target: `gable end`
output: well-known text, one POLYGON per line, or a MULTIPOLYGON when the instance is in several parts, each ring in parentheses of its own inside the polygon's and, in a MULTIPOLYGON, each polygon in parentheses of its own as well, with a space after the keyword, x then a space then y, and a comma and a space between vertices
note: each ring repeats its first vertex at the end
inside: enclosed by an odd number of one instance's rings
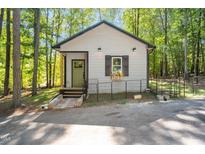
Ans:
POLYGON ((150 48, 154 48, 152 49, 156 48, 155 46, 149 43, 142 39, 135 36, 120 28, 108 22, 103 20, 103 21, 100 22, 91 26, 84 30, 66 39, 61 42, 60 42, 55 45, 51 47, 54 48, 60 48, 61 45, 68 42, 81 35, 95 28, 104 23, 105 24, 125 34, 129 36, 130 37, 134 38, 136 40, 140 41, 142 43, 147 45, 149 49, 150 48))

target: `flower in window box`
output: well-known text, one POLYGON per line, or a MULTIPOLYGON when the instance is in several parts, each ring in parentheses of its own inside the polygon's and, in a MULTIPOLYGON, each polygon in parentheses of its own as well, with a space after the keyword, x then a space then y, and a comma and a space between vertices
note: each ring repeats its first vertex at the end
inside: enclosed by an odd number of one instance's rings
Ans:
POLYGON ((122 77, 123 77, 123 75, 122 71, 118 71, 117 74, 117 76, 122 77))
POLYGON ((112 74, 112 80, 119 80, 122 79, 120 78, 124 76, 123 75, 122 71, 118 71, 112 74))

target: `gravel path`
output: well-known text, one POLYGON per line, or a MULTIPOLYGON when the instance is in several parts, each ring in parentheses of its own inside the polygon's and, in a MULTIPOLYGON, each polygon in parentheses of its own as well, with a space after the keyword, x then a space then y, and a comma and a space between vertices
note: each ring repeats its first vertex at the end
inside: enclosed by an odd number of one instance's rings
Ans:
POLYGON ((205 100, 176 100, 174 101, 170 101, 166 103, 144 103, 136 104, 132 103, 128 104, 117 104, 113 105, 84 108, 77 108, 61 111, 50 111, 26 114, 18 116, 0 117, 0 144, 205 144, 205 100))

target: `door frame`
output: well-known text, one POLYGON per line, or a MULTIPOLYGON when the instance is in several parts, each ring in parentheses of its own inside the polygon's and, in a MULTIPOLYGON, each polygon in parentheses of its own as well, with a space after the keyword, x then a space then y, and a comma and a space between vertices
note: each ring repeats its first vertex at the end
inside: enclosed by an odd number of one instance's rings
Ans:
MULTIPOLYGON (((71 72, 72 76, 71 74, 71 79, 72 83, 71 81, 71 87, 73 87, 73 61, 83 61, 84 65, 84 74, 85 74, 84 77, 85 77, 84 80, 85 80, 87 75, 85 73, 86 73, 85 70, 85 66, 86 68, 85 63, 85 59, 72 59, 71 64, 71 72)), ((84 82, 84 81, 83 80, 83 82, 84 82)))

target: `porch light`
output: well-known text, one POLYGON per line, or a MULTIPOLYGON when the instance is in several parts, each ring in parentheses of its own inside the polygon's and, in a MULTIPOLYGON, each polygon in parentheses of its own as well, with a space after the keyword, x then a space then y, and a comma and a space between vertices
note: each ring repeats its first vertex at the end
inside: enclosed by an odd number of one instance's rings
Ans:
POLYGON ((133 52, 136 52, 136 48, 133 48, 133 52))
POLYGON ((98 48, 98 52, 102 52, 102 49, 100 48, 98 48))

